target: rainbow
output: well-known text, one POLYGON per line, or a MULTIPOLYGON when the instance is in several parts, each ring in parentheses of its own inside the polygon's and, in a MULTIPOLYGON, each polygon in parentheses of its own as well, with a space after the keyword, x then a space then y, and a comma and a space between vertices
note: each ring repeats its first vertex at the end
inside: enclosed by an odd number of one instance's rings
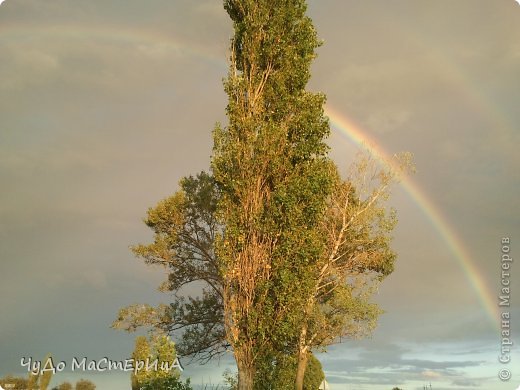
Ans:
POLYGON ((82 45, 95 43, 99 45, 108 47, 113 46, 125 47, 132 50, 136 50, 151 57, 159 57, 164 55, 175 56, 179 58, 194 58, 225 70, 228 68, 225 60, 227 51, 225 47, 205 45, 195 42, 186 41, 184 37, 181 39, 173 35, 146 29, 132 29, 121 26, 109 27, 102 25, 95 25, 87 26, 80 24, 66 24, 34 25, 19 23, 6 23, 0 27, 0 44, 15 42, 19 44, 36 39, 44 41, 59 43, 66 41, 73 42, 82 45))
MULTIPOLYGON (((15 24, 2 26, 0 38, 0 43, 12 40, 24 41, 29 37, 70 39, 80 43, 94 39, 101 43, 109 45, 118 45, 136 47, 140 50, 145 50, 158 55, 165 52, 174 53, 181 57, 193 57, 216 65, 224 70, 227 66, 224 60, 226 54, 224 48, 207 47, 177 39, 173 36, 152 31, 127 29, 120 26, 108 28, 104 26, 61 25, 35 26, 15 24)), ((498 326, 499 312, 493 294, 488 286, 485 278, 474 263, 470 254, 461 240, 441 212, 410 177, 404 176, 401 181, 402 187, 423 212, 457 261, 461 269, 464 273, 490 319, 498 326)), ((330 105, 327 105, 326 110, 333 130, 344 136, 351 142, 368 150, 374 158, 382 162, 392 161, 387 153, 375 140, 370 138, 362 128, 353 121, 330 105)), ((441 61, 442 55, 436 57, 439 67, 446 73, 454 75, 451 81, 466 84, 470 83, 459 73, 447 72, 454 67, 441 61)), ((474 94, 472 101, 478 109, 483 107, 484 103, 478 94, 474 94)), ((490 117, 499 123, 504 122, 496 113, 490 117)))
MULTIPOLYGON (((500 316, 493 292, 490 289, 485 278, 472 260, 471 255, 461 240, 441 212, 412 179, 408 175, 404 175, 400 182, 405 191, 423 212, 455 258, 481 303, 491 321, 497 326, 500 316)), ((328 104, 325 111, 330 120, 331 127, 356 145, 368 150, 375 159, 387 165, 393 165, 391 157, 375 140, 366 135, 362 128, 328 104)), ((398 166, 391 166, 392 169, 398 166)))

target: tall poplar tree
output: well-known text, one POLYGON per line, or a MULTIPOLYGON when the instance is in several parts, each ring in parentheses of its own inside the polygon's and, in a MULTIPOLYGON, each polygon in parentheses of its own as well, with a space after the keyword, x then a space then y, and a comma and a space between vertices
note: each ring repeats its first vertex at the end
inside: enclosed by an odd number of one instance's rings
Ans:
MULTIPOLYGON (((152 326, 168 333, 176 332, 180 340, 176 347, 183 356, 190 355, 206 361, 232 347, 238 368, 238 389, 277 390, 282 377, 284 384, 293 381, 297 390, 303 389, 305 373, 312 350, 349 338, 368 334, 375 325, 380 309, 369 301, 379 282, 392 272, 395 256, 390 247, 390 233, 395 224, 394 214, 385 208, 389 185, 397 178, 399 170, 382 170, 373 161, 361 159, 345 181, 341 178, 334 163, 327 156, 328 148, 324 141, 331 130, 323 111, 324 95, 307 91, 306 86, 310 76, 309 69, 319 43, 311 21, 306 15, 305 0, 225 0, 224 5, 233 22, 235 34, 231 41, 229 74, 224 84, 228 99, 228 125, 215 127, 212 172, 182 179, 179 191, 149 210, 145 222, 154 232, 154 243, 134 247, 133 251, 148 263, 164 265, 170 274, 161 289, 175 293, 175 302, 154 308, 146 305, 134 305, 122 309, 113 327, 134 330, 140 326, 152 326), (184 286, 194 282, 203 287, 201 297, 178 298, 184 286)), ((408 156, 404 156, 401 166, 409 165, 408 156)))
POLYGON ((213 174, 222 194, 216 211, 225 230, 215 244, 223 281, 224 324, 228 341, 232 347, 238 368, 239 389, 252 389, 258 363, 274 358, 280 353, 291 353, 292 343, 302 320, 302 309, 313 286, 313 274, 318 260, 323 257, 326 245, 320 230, 320 224, 333 187, 334 171, 324 140, 331 130, 323 112, 324 96, 305 89, 310 76, 309 68, 319 43, 311 20, 305 15, 306 5, 304 0, 228 0, 223 3, 233 22, 235 34, 231 43, 231 64, 225 87, 229 98, 227 109, 229 124, 225 128, 217 127, 214 132, 213 174))

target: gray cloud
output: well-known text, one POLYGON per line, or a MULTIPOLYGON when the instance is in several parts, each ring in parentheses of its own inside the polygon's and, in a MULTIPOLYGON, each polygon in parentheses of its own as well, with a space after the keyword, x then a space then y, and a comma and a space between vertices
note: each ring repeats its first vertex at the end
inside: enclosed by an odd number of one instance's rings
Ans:
MULTIPOLYGON (((406 348, 400 345, 379 342, 357 347, 353 358, 335 358, 323 356, 323 362, 328 382, 335 383, 386 385, 390 386, 403 385, 409 386, 419 382, 433 382, 442 386, 442 383, 467 386, 470 382, 475 383, 475 387, 482 385, 487 378, 483 379, 468 378, 464 372, 465 369, 483 366, 485 362, 477 360, 434 360, 410 358, 405 356, 416 353, 417 346, 406 348)), ((339 352, 342 348, 337 346, 334 351, 339 352)), ((427 345, 428 350, 433 345, 427 345)))
MULTIPOLYGON (((164 276, 162 270, 145 266, 130 254, 127 246, 150 239, 150 233, 141 222, 147 208, 176 190, 179 177, 208 168, 213 124, 225 120, 226 97, 222 89, 231 25, 219 1, 159 0, 68 1, 7 0, 0 8, 0 270, 0 310, 4 313, 0 330, 0 375, 20 372, 18 357, 26 353, 41 357, 50 352, 67 359, 75 355, 125 357, 133 347, 133 335, 118 333, 108 328, 120 306, 138 302, 157 303, 171 298, 154 291, 164 276)), ((493 294, 498 287, 497 249, 501 235, 515 236, 520 229, 517 203, 519 125, 520 11, 514 1, 494 2, 461 0, 456 2, 407 1, 311 1, 308 10, 325 42, 313 67, 312 89, 326 92, 329 104, 361 126, 365 134, 390 152, 409 150, 415 154, 418 172, 412 179, 444 215, 470 253, 472 263, 493 294)), ((507 389, 495 380, 498 331, 463 269, 425 213, 400 186, 391 201, 401 219, 393 241, 399 256, 396 271, 383 284, 376 299, 386 311, 373 339, 332 348, 329 354, 320 356, 331 382, 359 384, 359 388, 378 390, 402 384, 420 389, 421 383, 430 379, 436 388, 459 389, 479 386, 491 390, 507 389)), ((330 139, 334 157, 343 164, 352 160, 356 147, 337 132, 330 139)), ((222 367, 190 367, 189 375, 218 383, 222 367)), ((107 376, 94 377, 110 389, 126 388, 122 374, 117 381, 107 376)), ((519 285, 513 280, 513 315, 518 318, 519 285)))

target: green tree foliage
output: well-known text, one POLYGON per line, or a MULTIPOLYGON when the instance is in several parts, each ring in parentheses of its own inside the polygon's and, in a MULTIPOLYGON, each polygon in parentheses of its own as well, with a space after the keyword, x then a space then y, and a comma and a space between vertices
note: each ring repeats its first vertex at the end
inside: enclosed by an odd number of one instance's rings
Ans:
MULTIPOLYGON (((148 341, 145 336, 137 336, 135 342, 135 347, 132 356, 134 362, 139 361, 144 361, 151 356, 151 349, 148 341)), ((142 372, 132 372, 131 377, 131 384, 132 390, 139 390, 141 382, 144 382, 147 378, 144 377, 146 373, 141 371, 142 372)))
POLYGON ((179 298, 169 305, 161 305, 154 307, 147 305, 134 305, 121 309, 113 327, 132 331, 141 326, 151 326, 167 333, 183 333, 176 347, 181 356, 194 356, 204 362, 225 351, 227 346, 223 324, 222 284, 214 249, 215 236, 219 228, 215 216, 216 204, 219 198, 218 189, 213 178, 208 174, 203 172, 194 177, 183 178, 180 183, 180 190, 154 207, 149 209, 145 223, 154 231, 154 240, 152 244, 134 246, 133 250, 136 255, 145 259, 148 264, 158 264, 164 266, 169 272, 169 277, 160 288, 164 291, 170 291, 179 298), (195 282, 202 286, 202 296, 185 298, 180 295, 181 287, 195 282))
POLYGON ((154 243, 146 245, 138 245, 132 248, 136 255, 145 259, 148 264, 158 264, 164 266, 169 272, 168 280, 160 287, 164 291, 170 291, 179 298, 169 305, 161 305, 154 307, 147 305, 133 305, 121 309, 113 327, 133 331, 140 326, 149 326, 167 333, 176 333, 180 340, 175 346, 182 356, 194 356, 205 362, 226 350, 227 345, 223 326, 222 281, 214 251, 215 236, 219 228, 215 216, 216 204, 219 198, 218 189, 211 175, 202 172, 194 177, 190 176, 181 180, 180 190, 154 207, 149 209, 145 223, 154 231, 154 243), (182 298, 180 291, 183 286, 195 282, 202 287, 202 296, 182 298))
POLYGON ((316 262, 311 289, 306 302, 302 307, 303 319, 299 327, 298 351, 297 388, 301 388, 308 355, 313 348, 324 347, 345 338, 361 337, 370 333, 375 326, 378 316, 381 312, 378 306, 370 302, 370 298, 377 289, 379 283, 394 270, 395 253, 390 248, 391 232, 396 223, 395 212, 386 208, 385 203, 389 195, 389 186, 397 180, 402 172, 411 168, 411 155, 402 153, 386 163, 390 168, 383 169, 370 157, 360 157, 357 163, 352 166, 347 180, 342 180, 338 175, 322 221, 322 234, 326 243, 326 249, 322 257, 316 262))
POLYGON ((296 387, 302 389, 308 356, 312 348, 328 345, 343 336, 352 337, 368 333, 373 328, 380 310, 368 300, 380 281, 392 271, 395 257, 389 246, 389 234, 395 223, 394 215, 384 207, 389 185, 396 179, 399 170, 384 170, 368 159, 361 159, 346 181, 340 178, 334 165, 328 158, 324 140, 330 130, 323 112, 324 96, 306 91, 305 86, 310 76, 309 69, 318 41, 311 21, 305 14, 305 1, 238 1, 225 1, 225 7, 234 23, 235 34, 231 44, 231 65, 225 88, 229 98, 227 110, 229 125, 225 128, 217 127, 214 133, 213 171, 221 196, 216 210, 226 231, 217 238, 216 249, 223 279, 224 318, 228 341, 232 345, 239 370, 239 388, 251 388, 252 379, 260 365, 285 365, 289 354, 298 356, 296 387))
POLYGON ((136 369, 131 373, 131 384, 133 390, 138 390, 143 388, 147 384, 156 384, 163 383, 165 386, 174 383, 182 383, 178 380, 180 373, 177 366, 179 363, 176 357, 175 346, 168 336, 161 334, 155 334, 148 338, 144 336, 137 336, 135 344, 135 348, 132 355, 136 369))
POLYGON ((317 390, 322 382, 325 378, 321 363, 312 353, 309 357, 307 365, 304 376, 304 384, 303 386, 304 390, 317 390))
POLYGON ((74 387, 70 382, 64 382, 53 388, 52 390, 72 390, 74 389, 79 390, 94 390, 96 389, 96 385, 92 382, 88 380, 82 379, 78 380, 75 385, 74 387))
POLYGON ((257 364, 264 359, 276 359, 277 353, 290 353, 298 325, 302 320, 301 309, 311 288, 313 266, 325 250, 319 227, 333 183, 331 164, 324 139, 329 133, 328 121, 323 114, 324 95, 307 92, 305 86, 310 76, 309 67, 319 43, 310 19, 305 16, 305 1, 243 1, 225 1, 225 7, 234 23, 235 34, 231 44, 231 67, 224 87, 229 97, 227 111, 229 124, 226 128, 216 127, 214 135, 213 173, 222 193, 217 212, 226 231, 217 241, 216 248, 223 280, 224 315, 227 338, 232 347, 239 370, 239 389, 251 389, 257 364))
MULTIPOLYGON (((311 20, 305 16, 305 0, 227 0, 224 5, 233 22, 235 34, 231 42, 230 69, 226 82, 228 127, 215 127, 211 175, 205 173, 182 179, 179 191, 149 210, 145 223, 154 231, 154 243, 134 247, 133 252, 150 264, 162 264, 170 273, 162 289, 180 296, 182 287, 195 282, 203 287, 199 297, 177 298, 172 304, 159 306, 137 305, 123 308, 113 326, 131 331, 140 326, 149 326, 167 332, 180 332, 179 353, 207 360, 231 347, 238 366, 238 388, 242 390, 276 385, 277 381, 295 382, 297 390, 304 388, 306 368, 313 349, 322 348, 343 338, 364 336, 374 328, 380 309, 369 301, 378 284, 393 271, 395 256, 390 247, 390 233, 395 224, 394 214, 385 207, 389 186, 398 176, 399 170, 382 169, 371 159, 360 159, 344 181, 327 155, 328 149, 324 141, 330 130, 323 112, 324 95, 305 91, 310 65, 319 44, 311 20)), ((395 161, 387 166, 402 164, 395 161)))
MULTIPOLYGON (((297 356, 286 354, 281 356, 275 361, 265 361, 257 367, 257 371, 255 375, 255 383, 254 388, 260 390, 293 389, 296 381, 297 367, 298 363, 297 356)), ((317 390, 325 377, 321 364, 317 358, 311 353, 308 358, 308 363, 305 372, 303 386, 303 390, 317 390)))
POLYGON ((95 384, 89 380, 81 379, 75 383, 75 390, 95 390, 96 388, 95 384))
POLYGON ((155 378, 143 384, 140 388, 142 390, 192 390, 189 379, 185 383, 181 382, 178 378, 174 377, 163 377, 159 378, 155 378))
POLYGON ((54 363, 51 355, 49 353, 41 363, 41 371, 36 373, 30 372, 28 378, 25 383, 26 383, 24 389, 31 390, 47 390, 49 384, 53 375, 53 371, 49 368, 54 367, 54 363))
POLYGON ((63 382, 58 386, 52 389, 55 390, 73 390, 73 385, 69 382, 63 382))
POLYGON ((6 384, 9 384, 14 385, 13 389, 16 390, 27 389, 28 387, 28 382, 27 378, 15 377, 11 375, 7 375, 2 378, 0 378, 0 386, 5 387, 6 384))

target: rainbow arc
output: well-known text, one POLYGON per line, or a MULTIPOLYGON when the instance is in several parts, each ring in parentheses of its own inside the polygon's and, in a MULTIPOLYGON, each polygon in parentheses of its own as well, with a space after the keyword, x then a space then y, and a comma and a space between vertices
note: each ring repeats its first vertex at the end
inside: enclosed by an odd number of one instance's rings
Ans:
MULTIPOLYGON (((494 295, 488 286, 487 282, 477 266, 475 265, 469 252, 460 238, 439 209, 427 196, 421 188, 413 181, 409 175, 404 175, 400 183, 405 191, 422 211, 456 260, 493 324, 498 327, 498 323, 500 316, 497 304, 494 300, 494 295)), ((370 138, 362 128, 328 104, 325 111, 330 120, 331 127, 356 145, 365 148, 376 160, 388 165, 395 164, 389 153, 384 150, 375 140, 370 138)), ((398 168, 396 165, 390 168, 398 168)))

